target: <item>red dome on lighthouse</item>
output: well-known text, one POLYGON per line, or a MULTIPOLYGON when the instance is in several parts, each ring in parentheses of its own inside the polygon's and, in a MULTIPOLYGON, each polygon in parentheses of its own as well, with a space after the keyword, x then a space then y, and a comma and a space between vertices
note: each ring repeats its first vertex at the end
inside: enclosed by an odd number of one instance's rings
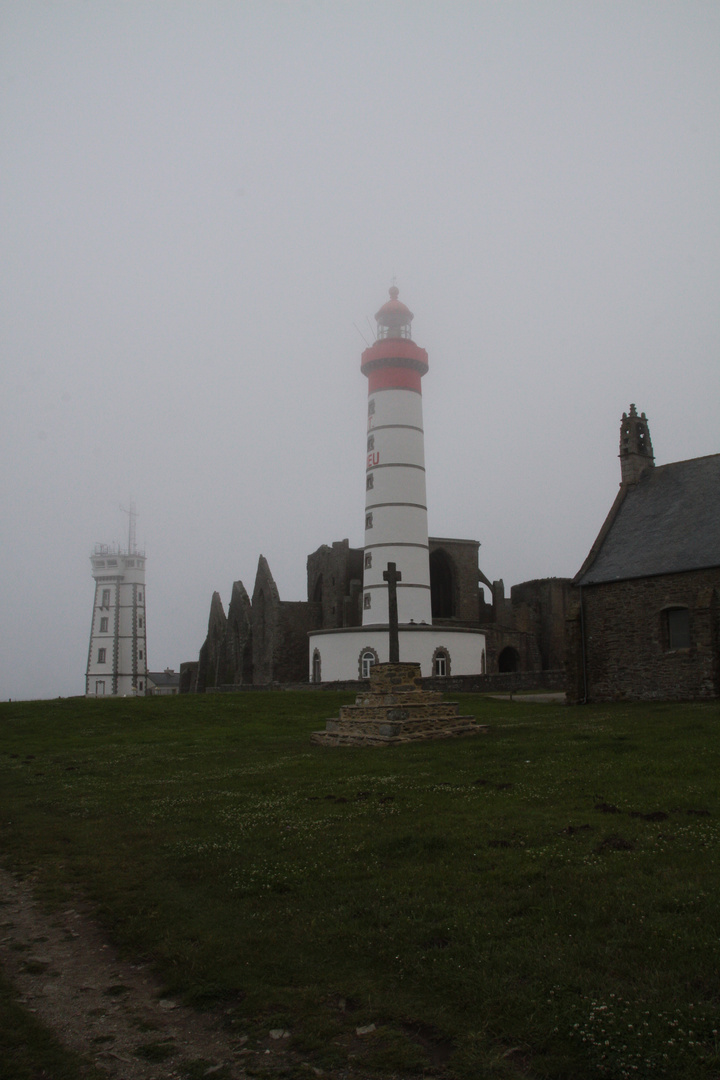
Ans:
POLYGON ((412 339, 410 325, 414 316, 407 306, 398 299, 399 289, 394 285, 389 289, 390 299, 380 309, 375 316, 378 326, 377 338, 374 344, 362 353, 361 370, 369 379, 369 393, 379 388, 406 387, 420 391, 420 379, 428 370, 427 352, 416 345, 412 339))
POLYGON ((397 337, 410 338, 410 324, 414 316, 407 306, 398 299, 399 289, 394 285, 389 288, 390 300, 385 303, 376 314, 375 318, 378 324, 378 338, 397 337))

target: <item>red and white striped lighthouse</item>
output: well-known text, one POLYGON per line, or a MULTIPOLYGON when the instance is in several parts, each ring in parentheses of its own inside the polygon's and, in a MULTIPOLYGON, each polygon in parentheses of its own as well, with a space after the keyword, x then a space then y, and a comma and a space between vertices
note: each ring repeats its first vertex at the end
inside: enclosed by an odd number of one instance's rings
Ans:
POLYGON ((451 626, 446 618, 433 625, 427 516, 421 381, 428 368, 428 354, 411 340, 412 313, 398 298, 398 289, 392 286, 389 301, 377 312, 377 340, 362 353, 361 369, 368 379, 368 411, 362 624, 356 626, 354 617, 341 627, 309 631, 309 676, 312 683, 367 679, 372 664, 392 662, 399 656, 402 662, 420 664, 423 676, 467 675, 485 672, 486 641, 481 629, 464 625, 451 626), (397 637, 394 617, 391 626, 388 588, 396 585, 397 637))
POLYGON ((416 345, 411 338, 412 313, 398 298, 399 290, 394 285, 389 289, 390 299, 376 314, 378 329, 376 342, 362 353, 361 371, 368 377, 368 413, 363 596, 363 626, 388 623, 388 586, 382 575, 390 562, 394 562, 401 576, 397 589, 399 624, 428 624, 432 623, 422 407, 421 379, 428 369, 427 352, 416 345))

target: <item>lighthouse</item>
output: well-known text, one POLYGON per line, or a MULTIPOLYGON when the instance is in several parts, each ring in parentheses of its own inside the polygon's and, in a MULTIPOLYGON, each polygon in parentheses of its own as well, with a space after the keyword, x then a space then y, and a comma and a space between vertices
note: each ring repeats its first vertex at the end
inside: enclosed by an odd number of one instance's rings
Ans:
POLYGON ((382 575, 390 562, 395 563, 400 574, 397 597, 399 624, 428 624, 432 622, 422 406, 421 379, 428 370, 427 352, 416 345, 411 336, 412 311, 398 299, 399 289, 393 285, 389 291, 390 298, 375 315, 378 328, 376 342, 362 353, 361 370, 368 380, 367 450, 363 591, 363 626, 388 622, 388 586, 382 575))
POLYGON ((367 679, 373 665, 394 660, 419 665, 423 677, 477 674, 485 671, 486 642, 483 631, 446 617, 433 623, 426 491, 421 380, 428 370, 428 354, 411 339, 412 312, 399 298, 399 290, 393 285, 389 291, 390 299, 376 312, 377 338, 361 355, 361 370, 367 379, 367 442, 365 450, 365 507, 361 622, 331 629, 314 630, 309 633, 309 680, 315 683, 367 679), (397 605, 397 619, 390 619, 389 598, 397 605))

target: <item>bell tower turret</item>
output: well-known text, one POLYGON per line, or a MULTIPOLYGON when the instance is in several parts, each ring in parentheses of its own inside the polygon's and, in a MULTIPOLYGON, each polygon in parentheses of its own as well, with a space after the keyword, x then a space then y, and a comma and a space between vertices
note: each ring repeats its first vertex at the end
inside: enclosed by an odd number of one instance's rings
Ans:
POLYGON ((629 414, 623 413, 621 424, 620 439, 621 484, 625 485, 636 483, 647 469, 654 467, 654 457, 647 419, 644 412, 638 416, 634 402, 630 407, 629 414))

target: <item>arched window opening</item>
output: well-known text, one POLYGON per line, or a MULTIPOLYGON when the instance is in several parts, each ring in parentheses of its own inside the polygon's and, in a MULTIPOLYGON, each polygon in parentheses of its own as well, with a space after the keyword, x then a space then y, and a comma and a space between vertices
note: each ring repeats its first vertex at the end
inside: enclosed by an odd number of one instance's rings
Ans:
POLYGON ((359 668, 359 674, 361 679, 366 680, 370 678, 370 670, 374 665, 378 663, 378 655, 376 651, 370 647, 361 652, 359 668))
POLYGON ((502 673, 513 672, 518 672, 520 669, 520 657, 518 651, 510 646, 508 646, 500 652, 498 659, 498 671, 502 673))
POLYGON ((321 658, 319 650, 315 649, 313 653, 312 662, 312 682, 319 684, 321 681, 321 658))
POLYGON ((443 647, 439 647, 434 651, 432 662, 432 674, 436 677, 448 677, 450 674, 450 656, 448 651, 443 647))
POLYGON ((443 549, 437 549, 431 553, 429 559, 431 594, 431 609, 433 618, 451 618, 455 616, 456 612, 453 565, 449 556, 443 549))

